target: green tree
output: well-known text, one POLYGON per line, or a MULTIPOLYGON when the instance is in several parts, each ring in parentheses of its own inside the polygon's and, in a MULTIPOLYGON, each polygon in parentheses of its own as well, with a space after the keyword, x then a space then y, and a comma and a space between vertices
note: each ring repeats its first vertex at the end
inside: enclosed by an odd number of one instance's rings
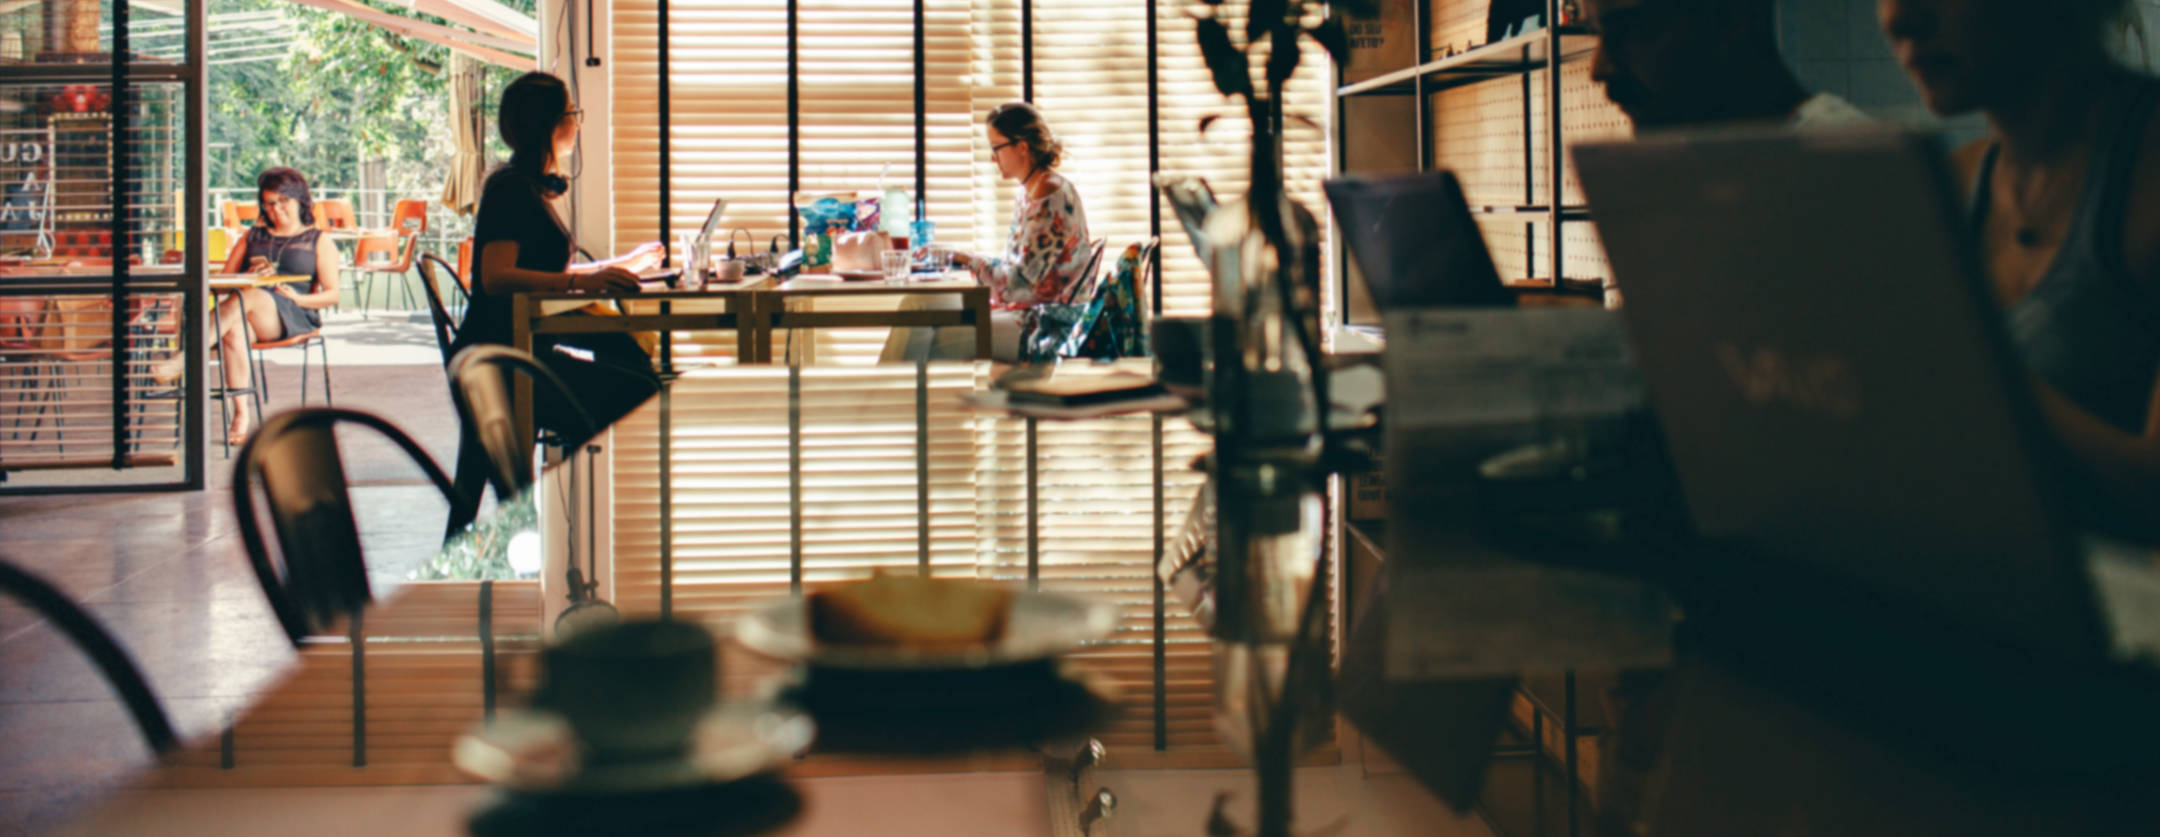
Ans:
MULTIPOLYGON (((215 188, 247 188, 260 170, 276 166, 295 167, 321 188, 332 191, 359 186, 362 161, 379 158, 387 161, 387 186, 396 194, 433 199, 440 190, 454 149, 448 124, 449 96, 445 71, 450 52, 446 47, 397 35, 348 16, 276 0, 212 0, 210 14, 280 9, 295 22, 293 46, 282 59, 211 66, 207 79, 211 141, 231 146, 208 175, 215 188)), ((490 66, 486 89, 497 90, 514 75, 511 70, 490 66)), ((531 14, 534 0, 507 0, 506 5, 531 14)), ((386 13, 401 14, 403 10, 385 3, 369 3, 386 13)), ((428 15, 407 15, 433 24, 446 22, 428 15)), ((506 153, 497 147, 491 157, 500 160, 506 153)))

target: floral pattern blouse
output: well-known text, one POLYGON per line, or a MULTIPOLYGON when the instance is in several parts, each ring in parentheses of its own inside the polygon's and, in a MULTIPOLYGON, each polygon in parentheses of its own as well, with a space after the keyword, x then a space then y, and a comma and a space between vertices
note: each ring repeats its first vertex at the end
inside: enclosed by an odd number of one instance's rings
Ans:
POLYGON ((1077 191, 1069 180, 1052 172, 1049 177, 1056 188, 1039 200, 1033 200, 1023 191, 1015 201, 1010 236, 1002 254, 993 258, 978 258, 970 261, 970 270, 978 281, 990 289, 993 307, 1022 310, 1060 299, 1085 267, 1090 254, 1087 224, 1077 191))

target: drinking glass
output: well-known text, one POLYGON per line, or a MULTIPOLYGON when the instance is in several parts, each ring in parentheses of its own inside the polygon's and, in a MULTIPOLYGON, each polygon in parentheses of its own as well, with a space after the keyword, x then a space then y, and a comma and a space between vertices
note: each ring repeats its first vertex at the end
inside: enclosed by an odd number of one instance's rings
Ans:
POLYGON ((887 250, 879 253, 880 265, 884 278, 889 281, 905 281, 908 277, 910 266, 910 258, 908 253, 904 251, 887 250))

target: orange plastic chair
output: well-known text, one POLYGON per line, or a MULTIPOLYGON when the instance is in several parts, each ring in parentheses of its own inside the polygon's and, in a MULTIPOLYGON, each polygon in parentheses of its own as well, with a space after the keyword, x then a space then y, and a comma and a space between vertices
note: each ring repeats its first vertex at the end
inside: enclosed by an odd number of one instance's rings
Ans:
POLYGON ((254 224, 259 213, 259 205, 253 202, 221 201, 220 206, 221 226, 234 231, 237 233, 254 224))
POLYGON ((391 232, 397 234, 415 236, 425 233, 427 229, 428 202, 422 200, 398 200, 394 207, 391 222, 391 232))
MULTIPOLYGON (((327 346, 320 329, 267 341, 252 340, 249 348, 258 354, 265 350, 298 346, 301 350, 302 365, 300 371, 301 405, 305 407, 308 403, 308 375, 310 364, 309 347, 317 349, 321 356, 321 383, 326 404, 333 403, 331 395, 330 365, 327 353, 327 346)), ((254 385, 261 390, 264 400, 268 397, 267 381, 257 378, 254 385)), ((258 418, 262 415, 258 407, 258 418)))
POLYGON ((356 213, 350 201, 343 199, 321 199, 314 202, 314 210, 317 228, 327 231, 338 230, 354 230, 358 228, 356 213))
POLYGON ((389 234, 371 234, 363 236, 356 247, 354 270, 364 319, 368 311, 370 280, 379 275, 396 280, 408 309, 416 304, 410 284, 403 280, 412 269, 417 247, 418 233, 408 233, 393 236, 389 234))
POLYGON ((462 287, 469 295, 471 288, 473 272, 474 248, 474 238, 466 237, 459 242, 457 256, 457 276, 462 287))
POLYGON ((354 269, 371 270, 392 263, 397 257, 398 248, 396 239, 390 235, 370 234, 359 238, 355 252, 354 269))

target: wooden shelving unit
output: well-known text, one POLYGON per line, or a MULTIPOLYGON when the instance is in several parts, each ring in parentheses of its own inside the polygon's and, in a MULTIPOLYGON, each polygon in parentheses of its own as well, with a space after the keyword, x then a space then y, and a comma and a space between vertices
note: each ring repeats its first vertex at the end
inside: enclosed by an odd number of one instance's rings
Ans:
MULTIPOLYGON (((1564 184, 1566 133, 1563 123, 1562 67, 1594 55, 1597 37, 1570 19, 1571 3, 1547 0, 1542 21, 1562 21, 1514 37, 1435 56, 1427 11, 1432 0, 1414 0, 1410 5, 1416 37, 1415 64, 1354 83, 1344 83, 1338 66, 1336 97, 1336 173, 1348 170, 1345 103, 1367 97, 1414 97, 1417 171, 1434 170, 1433 136, 1440 128, 1430 105, 1434 94, 1462 86, 1512 78, 1520 79, 1523 191, 1518 201, 1509 205, 1477 205, 1473 197, 1472 213, 1485 218, 1518 218, 1525 224, 1524 261, 1543 268, 1527 276, 1511 277, 1510 286, 1521 292, 1600 298, 1603 284, 1588 277, 1570 277, 1556 284, 1552 277, 1567 277, 1565 225, 1590 221, 1589 207, 1568 204, 1564 184), (1532 152, 1541 117, 1545 142, 1542 156, 1532 152), (1543 223, 1546 244, 1540 253, 1532 229, 1543 223), (1544 72, 1542 98, 1533 86, 1537 72, 1544 72), (1554 103, 1539 114, 1538 101, 1554 103)), ((1347 282, 1348 266, 1339 262, 1337 275, 1347 282)), ((1340 286, 1337 298, 1347 298, 1348 289, 1340 286)))
MULTIPOLYGON (((1339 66, 1335 96, 1335 173, 1350 171, 1349 103, 1380 97, 1413 97, 1416 171, 1435 170, 1435 133, 1446 128, 1435 113, 1434 94, 1483 83, 1519 82, 1521 192, 1506 204, 1473 193, 1471 211, 1483 222, 1503 225, 1518 220, 1523 224, 1522 261, 1533 275, 1510 277, 1507 283, 1527 304, 1596 304, 1604 296, 1601 277, 1569 276, 1566 257, 1566 227, 1591 220, 1589 207, 1569 203, 1566 185, 1563 67, 1589 59, 1597 47, 1596 37, 1562 12, 1574 4, 1546 0, 1541 22, 1551 25, 1467 49, 1435 54, 1430 19, 1433 0, 1411 0, 1415 63, 1353 83, 1344 83, 1339 66)), ((1540 788, 1550 785, 1560 794, 1531 793, 1543 814, 1519 816, 1513 801, 1495 801, 1485 805, 1488 822, 1503 833, 1580 834, 1589 832, 1595 771, 1595 679, 1570 674, 1522 682, 1509 710, 1516 729, 1497 750, 1491 783, 1521 772, 1540 788)), ((1338 543, 1372 558, 1366 572, 1377 571, 1385 556, 1376 524, 1339 524, 1338 543)), ((1336 272, 1347 284, 1350 271, 1345 259, 1336 272)), ((1349 299, 1348 284, 1337 287, 1337 299, 1349 299)))

